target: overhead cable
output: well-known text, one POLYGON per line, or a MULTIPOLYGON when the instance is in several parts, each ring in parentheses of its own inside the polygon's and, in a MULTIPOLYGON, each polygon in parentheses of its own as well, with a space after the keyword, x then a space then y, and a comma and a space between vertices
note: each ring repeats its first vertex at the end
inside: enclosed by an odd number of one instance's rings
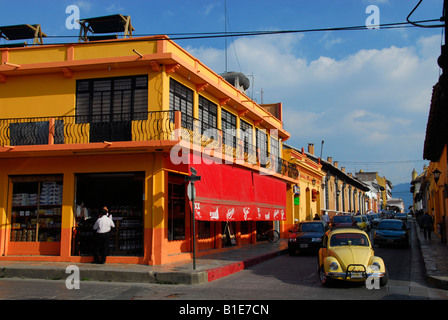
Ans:
MULTIPOLYGON (((254 36, 267 35, 282 34, 305 33, 317 32, 340 31, 350 31, 369 30, 364 24, 359 26, 339 27, 304 29, 280 30, 260 31, 220 32, 209 32, 187 33, 170 33, 164 34, 172 40, 183 40, 206 39, 229 37, 239 37, 254 36)), ((411 21, 405 22, 381 24, 377 25, 378 29, 391 29, 415 27, 420 26, 421 23, 440 21, 439 19, 432 19, 428 20, 424 20, 412 22, 411 21)), ((158 36, 162 36, 159 32, 158 34, 134 34, 134 37, 126 40, 131 41, 148 41, 148 39, 140 39, 140 37, 154 36, 156 41, 158 36)), ((59 35, 47 35, 47 38, 74 38, 79 36, 59 35)), ((435 25, 431 27, 441 27, 445 25, 435 25)))
MULTIPOLYGON (((413 22, 409 20, 410 17, 419 6, 422 2, 424 0, 420 0, 416 6, 414 8, 409 14, 406 19, 407 21, 408 22, 417 27, 426 28, 432 28, 445 27, 445 24, 429 25, 424 25, 419 23, 424 22, 431 22, 429 21, 419 21, 413 22)), ((438 20, 432 20, 435 21, 441 21, 440 19, 438 20)))

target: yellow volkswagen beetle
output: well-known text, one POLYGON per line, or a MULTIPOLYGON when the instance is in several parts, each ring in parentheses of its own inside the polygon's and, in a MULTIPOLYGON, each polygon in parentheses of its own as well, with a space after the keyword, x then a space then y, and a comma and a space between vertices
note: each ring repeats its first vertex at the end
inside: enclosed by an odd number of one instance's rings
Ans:
POLYGON ((335 279, 356 282, 367 282, 367 280, 375 281, 375 278, 379 278, 379 285, 383 286, 387 284, 388 276, 385 265, 382 259, 374 254, 369 237, 366 232, 355 228, 345 228, 343 229, 336 229, 332 231, 328 231, 324 236, 322 248, 320 248, 318 255, 318 269, 321 283, 326 286, 330 281, 335 279))

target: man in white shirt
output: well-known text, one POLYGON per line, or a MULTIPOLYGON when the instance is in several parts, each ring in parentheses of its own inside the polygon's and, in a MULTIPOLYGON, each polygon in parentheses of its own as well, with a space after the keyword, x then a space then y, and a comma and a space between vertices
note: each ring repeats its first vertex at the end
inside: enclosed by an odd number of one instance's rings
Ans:
POLYGON ((94 255, 94 263, 104 264, 107 256, 109 244, 109 236, 111 228, 115 227, 112 219, 107 216, 107 210, 102 209, 99 217, 95 223, 93 228, 96 232, 95 246, 94 255))
POLYGON ((328 225, 330 222, 330 220, 327 212, 325 211, 323 215, 321 216, 322 220, 326 222, 328 225))

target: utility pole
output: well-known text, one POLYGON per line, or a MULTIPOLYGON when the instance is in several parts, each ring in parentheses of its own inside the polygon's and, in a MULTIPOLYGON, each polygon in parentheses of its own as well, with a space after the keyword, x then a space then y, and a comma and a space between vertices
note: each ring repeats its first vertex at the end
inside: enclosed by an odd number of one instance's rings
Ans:
POLYGON ((445 26, 445 32, 444 30, 445 36, 445 46, 448 42, 447 43, 448 37, 448 27, 446 21, 448 6, 448 0, 444 0, 443 9, 443 17, 441 19, 442 23, 443 21, 445 26))

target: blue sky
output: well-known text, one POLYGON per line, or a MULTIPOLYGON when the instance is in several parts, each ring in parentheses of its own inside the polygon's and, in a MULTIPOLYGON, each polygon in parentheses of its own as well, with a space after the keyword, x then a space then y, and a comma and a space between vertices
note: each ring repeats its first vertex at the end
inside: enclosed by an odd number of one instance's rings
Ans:
MULTIPOLYGON (((283 102, 284 127, 293 135, 287 143, 299 148, 314 142, 317 156, 324 139, 323 158, 330 156, 349 172, 363 171, 377 171, 395 184, 410 182, 413 167, 420 173, 424 163, 422 153, 432 88, 437 81, 440 71, 437 64, 442 38, 442 28, 412 28, 390 29, 381 28, 377 30, 309 32, 233 38, 227 38, 227 71, 240 71, 250 75, 252 85, 247 92, 259 103, 283 102)), ((1 0, 0 25, 31 24, 40 23, 48 36, 66 36, 70 38, 46 38, 44 42, 76 42, 79 31, 66 29, 66 6, 77 5, 80 9, 80 18, 86 18, 119 13, 131 16, 136 35, 205 32, 223 32, 225 28, 225 0, 165 0, 161 1, 117 0, 75 0, 7 1, 1 0)), ((365 11, 369 5, 377 5, 381 24, 404 21, 419 0, 413 0, 227 0, 227 31, 244 31, 295 30, 352 26, 363 26, 370 14, 365 11)), ((193 39, 176 41, 217 73, 225 72, 226 42, 224 38, 212 39, 193 39)), ((442 14, 443 0, 424 0, 414 14, 412 20, 438 19, 442 14)))

